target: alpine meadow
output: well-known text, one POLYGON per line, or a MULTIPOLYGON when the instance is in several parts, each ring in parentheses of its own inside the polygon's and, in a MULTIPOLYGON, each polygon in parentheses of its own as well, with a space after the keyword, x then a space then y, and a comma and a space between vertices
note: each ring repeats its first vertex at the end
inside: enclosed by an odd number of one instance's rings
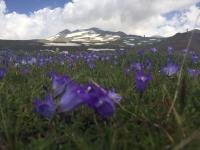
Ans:
POLYGON ((150 1, 146 0, 141 1, 133 0, 104 0, 100 1, 94 0, 60 0, 38 1, 28 2, 24 0, 0 0, 0 137, 0 150, 127 150, 200 150, 200 28, 200 4, 198 0, 184 0, 177 2, 170 0, 163 0, 162 5, 159 0, 150 1))

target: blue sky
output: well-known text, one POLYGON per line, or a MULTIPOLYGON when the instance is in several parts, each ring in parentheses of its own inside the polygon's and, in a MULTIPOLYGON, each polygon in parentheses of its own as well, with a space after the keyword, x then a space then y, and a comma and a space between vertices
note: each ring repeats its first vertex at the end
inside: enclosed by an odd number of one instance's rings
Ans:
POLYGON ((196 4, 198 5, 197 6, 200 8, 200 2, 196 4))
POLYGON ((23 13, 28 14, 30 13, 46 7, 52 8, 59 7, 63 7, 65 3, 69 2, 71 0, 5 0, 7 7, 8 12, 10 12, 14 11, 18 13, 23 13))
MULTIPOLYGON (((173 18, 175 14, 180 14, 181 12, 177 10, 173 10, 175 11, 172 11, 163 15, 165 17, 169 20, 173 18)), ((195 5, 199 8, 200 8, 200 2, 195 5)))

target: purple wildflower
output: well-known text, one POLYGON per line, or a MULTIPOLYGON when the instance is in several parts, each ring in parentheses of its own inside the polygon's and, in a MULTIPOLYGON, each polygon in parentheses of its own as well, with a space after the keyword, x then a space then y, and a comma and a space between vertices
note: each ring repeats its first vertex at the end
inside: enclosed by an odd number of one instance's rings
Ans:
POLYGON ((88 63, 88 66, 90 70, 93 70, 95 68, 95 64, 93 63, 88 63))
POLYGON ((53 100, 53 98, 51 94, 50 94, 46 96, 44 101, 41 101, 41 100, 37 98, 38 99, 35 99, 34 103, 35 107, 33 111, 40 114, 41 115, 46 118, 49 119, 53 118, 54 115, 56 110, 56 106, 53 100))
POLYGON ((64 92, 65 88, 67 83, 70 82, 69 78, 66 76, 61 76, 56 74, 52 74, 53 79, 52 80, 52 89, 54 90, 55 94, 55 96, 57 96, 64 92))
POLYGON ((73 63, 68 63, 67 66, 68 69, 72 69, 74 67, 73 63))
POLYGON ((114 90, 110 91, 108 91, 108 97, 112 99, 115 103, 119 103, 120 102, 122 98, 121 95, 120 96, 117 92, 116 94, 114 90))
POLYGON ((116 65, 118 65, 120 63, 116 60, 114 60, 113 64, 116 65))
POLYGON ((4 68, 0 68, 0 80, 2 80, 6 74, 6 69, 4 68))
POLYGON ((156 53, 157 51, 157 49, 155 48, 151 48, 150 50, 151 52, 156 53))
POLYGON ((87 96, 85 93, 84 89, 80 86, 77 84, 73 82, 70 82, 67 86, 66 90, 59 103, 58 111, 61 112, 65 112, 73 110, 82 104, 84 104, 86 101, 88 97, 87 96))
POLYGON ((121 98, 122 97, 118 94, 112 91, 107 91, 104 89, 100 87, 96 86, 92 84, 89 84, 85 86, 85 90, 87 93, 89 97, 87 101, 88 106, 92 108, 99 114, 106 117, 107 116, 112 116, 115 111, 115 104, 120 102, 121 98))
POLYGON ((137 50, 137 55, 139 56, 143 56, 144 55, 144 51, 143 50, 139 50, 138 52, 137 50))
POLYGON ((146 58, 145 61, 145 65, 147 70, 151 70, 152 68, 152 63, 150 59, 146 58))
POLYGON ((167 50, 169 55, 172 55, 174 51, 174 48, 170 46, 169 46, 167 50))
POLYGON ((109 61, 111 59, 109 58, 111 57, 107 56, 105 57, 106 61, 109 61))
POLYGON ((190 76, 191 77, 195 77, 193 76, 199 75, 199 70, 189 68, 188 71, 188 72, 190 76))
POLYGON ((147 74, 146 74, 143 72, 137 72, 135 77, 136 87, 138 91, 143 92, 145 91, 147 87, 149 82, 151 79, 151 75, 147 74))
POLYGON ((21 69, 21 72, 25 75, 27 75, 30 71, 31 70, 27 67, 25 67, 21 69))
POLYGON ((179 69, 178 65, 174 64, 168 64, 167 66, 162 69, 162 72, 166 74, 166 75, 170 77, 178 73, 179 69))
POLYGON ((125 73, 126 77, 130 72, 132 70, 130 68, 126 68, 125 73))
POLYGON ((138 63, 131 64, 130 67, 132 70, 139 71, 143 70, 144 66, 143 64, 138 62, 138 63))
POLYGON ((46 76, 52 79, 55 77, 53 76, 59 75, 55 72, 49 72, 45 75, 48 75, 46 76))
POLYGON ((193 64, 197 64, 199 61, 199 57, 196 55, 192 55, 192 62, 193 64))
POLYGON ((169 64, 173 64, 173 61, 171 57, 167 57, 167 62, 168 66, 169 64))
POLYGON ((189 49, 183 49, 182 52, 184 53, 188 53, 189 49))

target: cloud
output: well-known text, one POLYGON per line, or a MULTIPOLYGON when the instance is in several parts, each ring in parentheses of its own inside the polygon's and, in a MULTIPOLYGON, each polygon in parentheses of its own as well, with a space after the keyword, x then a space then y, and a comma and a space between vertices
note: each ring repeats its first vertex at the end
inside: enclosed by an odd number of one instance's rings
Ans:
POLYGON ((0 0, 0 15, 1 15, 5 12, 6 8, 6 5, 4 1, 2 0, 0 0))
POLYGON ((51 36, 64 29, 68 29, 73 30, 83 28, 98 27, 106 30, 119 31, 119 30, 131 34, 148 35, 146 36, 157 35, 168 36, 172 35, 178 31, 182 32, 186 30, 186 28, 192 29, 194 23, 197 15, 200 13, 200 9, 195 5, 199 0, 183 0, 179 1, 169 0, 163 0, 161 3, 160 0, 113 0, 73 0, 72 2, 66 3, 63 8, 59 7, 54 9, 46 8, 36 11, 29 15, 16 13, 16 12, 7 13, 5 1, 0 0, 0 39, 21 39, 44 38, 51 36), (164 15, 173 11, 179 12, 172 17, 169 19, 164 15))

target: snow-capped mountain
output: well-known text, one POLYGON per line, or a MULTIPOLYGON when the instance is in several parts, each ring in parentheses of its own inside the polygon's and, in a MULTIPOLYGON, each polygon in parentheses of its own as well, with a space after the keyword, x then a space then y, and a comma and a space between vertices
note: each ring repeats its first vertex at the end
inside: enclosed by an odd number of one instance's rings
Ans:
POLYGON ((83 30, 77 30, 72 32, 68 30, 64 30, 55 36, 51 37, 47 40, 47 39, 23 40, 0 40, 0 49, 23 50, 29 50, 33 51, 37 50, 54 49, 58 48, 64 50, 76 51, 83 50, 112 50, 121 48, 130 49, 148 49, 154 47, 165 50, 169 46, 174 47, 175 50, 181 50, 187 48, 188 42, 192 39, 191 43, 189 48, 194 51, 199 51, 200 43, 199 44, 200 38, 200 31, 198 29, 182 33, 178 33, 171 37, 166 38, 158 37, 159 36, 153 37, 145 37, 133 35, 128 35, 122 32, 113 32, 105 31, 95 28, 83 30), (86 45, 86 41, 82 42, 80 39, 87 40, 88 45, 86 45), (87 34, 90 38, 85 38, 87 34), (108 35, 113 38, 108 39, 108 35), (103 45, 98 45, 100 43, 103 45), (73 39, 75 39, 75 43, 73 39))
POLYGON ((122 32, 116 32, 106 31, 96 28, 91 28, 89 29, 76 30, 74 31, 65 30, 47 39, 49 45, 54 45, 54 44, 58 45, 58 43, 60 44, 71 45, 69 44, 75 45, 73 44, 89 46, 94 45, 105 45, 110 44, 108 45, 125 46, 129 46, 133 47, 135 46, 152 44, 156 42, 160 42, 162 39, 163 38, 153 37, 145 37, 134 35, 128 35, 122 32))

